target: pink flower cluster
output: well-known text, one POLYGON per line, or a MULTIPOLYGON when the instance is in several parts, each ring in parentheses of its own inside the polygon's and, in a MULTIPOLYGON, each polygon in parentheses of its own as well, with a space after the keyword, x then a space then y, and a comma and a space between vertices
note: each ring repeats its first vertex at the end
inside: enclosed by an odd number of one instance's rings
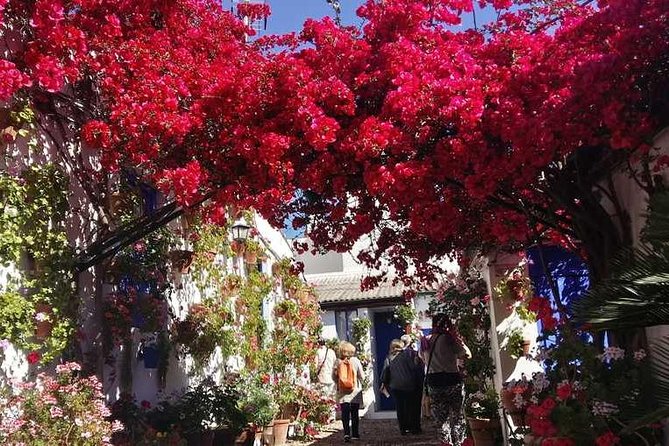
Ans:
POLYGON ((78 377, 81 367, 78 363, 66 363, 57 366, 55 377, 39 374, 36 382, 14 383, 11 396, 5 400, 0 400, 0 411, 3 415, 0 421, 0 440, 5 444, 30 444, 39 431, 39 439, 46 443, 59 444, 65 439, 84 446, 110 445, 112 432, 123 428, 116 423, 115 425, 105 420, 112 414, 106 405, 100 382, 94 377, 78 377))
POLYGON ((32 83, 29 77, 17 69, 14 63, 9 61, 0 59, 0 78, 3 82, 0 82, 0 100, 9 100, 20 88, 29 87, 32 83))

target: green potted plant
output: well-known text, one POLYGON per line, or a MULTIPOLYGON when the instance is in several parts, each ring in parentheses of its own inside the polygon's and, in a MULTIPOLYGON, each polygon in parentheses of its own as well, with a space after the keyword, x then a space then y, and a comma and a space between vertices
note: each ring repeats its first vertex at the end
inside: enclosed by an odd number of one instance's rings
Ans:
POLYGON ((394 312, 394 318, 404 327, 407 334, 410 333, 412 325, 416 319, 416 312, 414 307, 411 302, 406 302, 405 304, 396 306, 394 312))
POLYGON ((180 423, 190 442, 194 444, 214 444, 216 436, 219 438, 218 442, 225 444, 231 444, 247 423, 246 415, 237 405, 240 395, 235 383, 230 381, 218 386, 211 379, 207 379, 196 387, 188 390, 177 403, 178 411, 180 415, 180 423))
POLYGON ((271 429, 272 423, 279 411, 278 405, 274 399, 272 393, 267 391, 267 387, 269 383, 269 377, 245 376, 240 384, 241 399, 239 399, 238 406, 241 411, 245 414, 250 422, 255 426, 257 430, 262 429, 265 436, 271 436, 271 429))
POLYGON ((245 240, 244 251, 244 259, 247 264, 255 264, 259 258, 265 257, 265 251, 260 242, 252 239, 245 240))
POLYGON ((526 341, 523 336, 522 329, 516 328, 510 332, 506 339, 505 345, 503 347, 509 354, 511 358, 515 359, 519 358, 525 354, 526 341))
POLYGON ((487 385, 481 390, 470 395, 467 399, 465 407, 465 411, 475 445, 478 446, 494 446, 502 436, 501 426, 499 416, 500 401, 497 393, 491 385, 487 385))

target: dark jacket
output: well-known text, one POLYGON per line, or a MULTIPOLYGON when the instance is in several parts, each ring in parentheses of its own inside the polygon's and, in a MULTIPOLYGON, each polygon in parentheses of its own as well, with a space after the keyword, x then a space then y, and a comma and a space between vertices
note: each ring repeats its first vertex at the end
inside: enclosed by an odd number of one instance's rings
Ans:
POLYGON ((406 348, 392 359, 387 360, 382 375, 382 382, 386 388, 398 390, 415 390, 422 389, 424 374, 424 365, 422 361, 414 350, 410 348, 406 348))

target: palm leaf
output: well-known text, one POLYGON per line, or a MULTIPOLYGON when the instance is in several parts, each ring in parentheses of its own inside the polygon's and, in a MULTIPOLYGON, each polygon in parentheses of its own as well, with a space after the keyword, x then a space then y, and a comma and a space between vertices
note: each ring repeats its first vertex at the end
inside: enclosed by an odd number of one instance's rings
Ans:
POLYGON ((659 249, 665 248, 669 241, 669 190, 653 194, 649 202, 649 209, 648 222, 643 233, 644 239, 649 243, 659 249), (665 245, 663 246, 656 246, 658 245, 665 245))
POLYGON ((669 192, 662 192, 654 195, 649 204, 650 213, 643 237, 647 245, 635 250, 628 249, 622 252, 611 262, 612 277, 599 283, 587 292, 574 306, 575 321, 583 323, 589 323, 594 329, 612 330, 669 324, 669 192))
POLYGON ((641 382, 641 393, 642 399, 633 407, 626 408, 626 414, 630 416, 624 420, 627 427, 623 430, 627 433, 630 433, 654 423, 658 422, 669 416, 669 337, 664 337, 650 345, 650 369, 641 382))
POLYGON ((665 336, 651 345, 651 362, 652 374, 654 382, 654 390, 655 398, 661 407, 669 407, 669 336, 665 336))

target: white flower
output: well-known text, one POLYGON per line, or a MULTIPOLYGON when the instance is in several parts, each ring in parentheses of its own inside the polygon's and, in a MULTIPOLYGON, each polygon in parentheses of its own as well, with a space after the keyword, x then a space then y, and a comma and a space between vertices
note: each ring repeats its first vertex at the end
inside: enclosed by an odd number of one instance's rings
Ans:
POLYGON ((646 358, 647 355, 644 349, 639 349, 641 350, 638 350, 633 353, 633 357, 635 361, 641 361, 646 358))
POLYGON ((625 350, 621 348, 617 347, 606 347, 603 353, 597 356, 602 362, 608 362, 623 359, 625 355, 625 350))
POLYGON ((544 373, 536 373, 533 377, 533 393, 539 393, 550 386, 550 382, 544 373))
POLYGON ((35 314, 35 320, 39 322, 49 321, 49 315, 43 312, 39 312, 35 314))
POLYGON ((519 409, 523 408, 524 407, 526 403, 522 395, 522 393, 517 393, 514 395, 513 402, 515 407, 519 409))
POLYGON ((593 415, 598 416, 609 417, 607 416, 613 415, 619 412, 619 408, 614 404, 603 401, 597 400, 593 400, 591 412, 592 410, 593 415))
POLYGON ((8 217, 13 218, 17 216, 18 216, 18 211, 15 206, 8 205, 4 207, 4 212, 8 217))

